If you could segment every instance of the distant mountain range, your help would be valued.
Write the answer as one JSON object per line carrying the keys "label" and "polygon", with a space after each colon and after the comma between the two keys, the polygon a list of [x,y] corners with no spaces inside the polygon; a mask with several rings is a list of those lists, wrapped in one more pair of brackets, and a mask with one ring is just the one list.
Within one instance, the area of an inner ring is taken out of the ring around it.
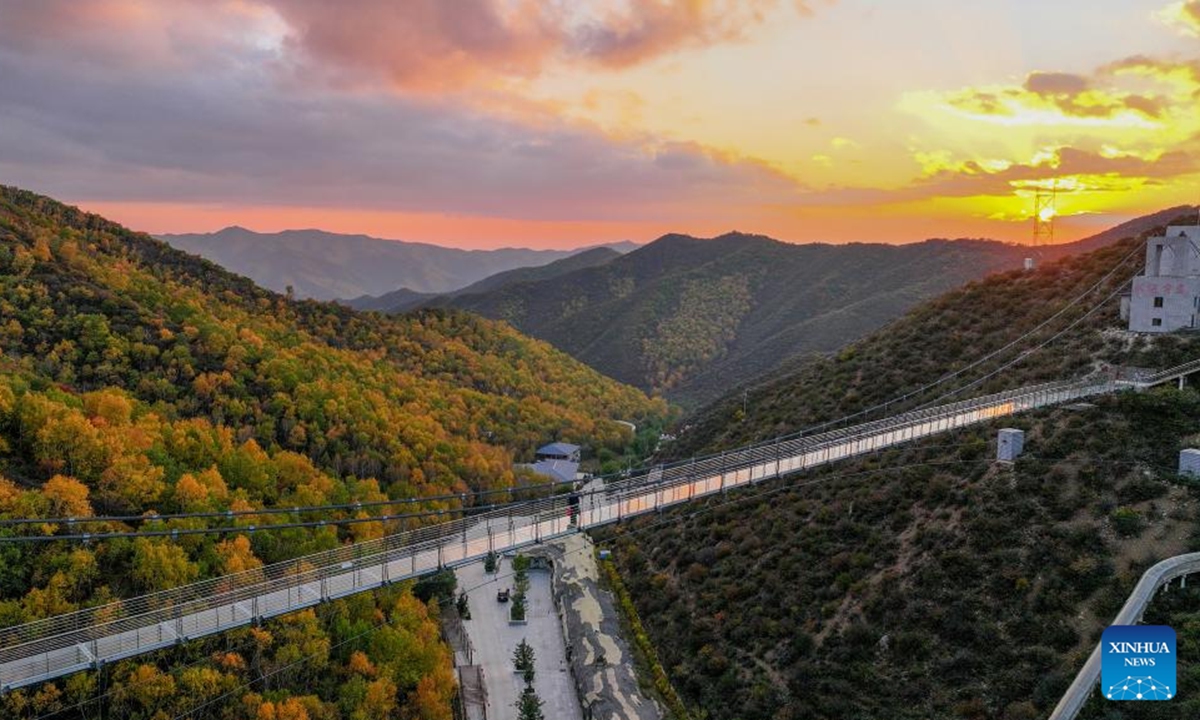
{"label": "distant mountain range", "polygon": [[[326,300],[380,295],[404,288],[417,293],[439,294],[458,290],[493,275],[518,268],[543,265],[577,254],[582,250],[538,250],[514,248],[491,250],[464,250],[421,243],[387,240],[361,235],[347,235],[315,230],[291,230],[275,233],[259,233],[237,226],[206,234],[165,234],[158,237],[176,248],[209,259],[272,290],[283,293],[291,286],[296,297]],[[605,246],[624,253],[638,246],[625,241]]]}
{"label": "distant mountain range", "polygon": [[1130,234],[1124,225],[1112,233],[1071,244],[1036,248],[982,240],[932,240],[911,245],[855,244],[788,244],[762,236],[733,233],[710,239],[670,234],[637,250],[604,263],[542,278],[499,284],[484,292],[465,291],[420,303],[464,309],[510,322],[522,331],[547,341],[612,377],[692,407],[712,399],[734,385],[777,368],[790,358],[833,351],[893,320],[919,302],[994,272],[1020,268],[1031,255],[1041,264]]}
{"label": "distant mountain range", "polygon": [[372,310],[392,313],[410,310],[440,298],[444,301],[451,297],[486,293],[510,285],[521,283],[548,280],[582,269],[602,265],[621,257],[622,253],[610,247],[603,246],[589,249],[544,265],[518,268],[498,273],[454,292],[441,294],[416,292],[405,287],[379,296],[364,296],[344,301],[349,306],[359,310]]}

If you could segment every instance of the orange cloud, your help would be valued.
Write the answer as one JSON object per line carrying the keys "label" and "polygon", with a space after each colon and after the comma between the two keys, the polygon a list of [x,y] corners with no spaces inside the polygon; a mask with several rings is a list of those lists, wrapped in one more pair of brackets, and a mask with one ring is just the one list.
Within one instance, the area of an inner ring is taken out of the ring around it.
{"label": "orange cloud", "polygon": [[1194,37],[1200,37],[1200,0],[1183,0],[1172,4],[1155,14],[1159,20],[1187,35]]}
{"label": "orange cloud", "polygon": [[[770,12],[781,6],[781,0],[643,0],[614,7],[604,2],[558,4],[529,0],[411,0],[382,3],[375,0],[255,0],[277,11],[291,29],[287,48],[311,61],[302,70],[346,84],[365,84],[378,76],[406,90],[444,91],[511,78],[533,78],[552,62],[579,63],[614,69],[625,68],[681,50],[740,40]],[[801,15],[813,12],[809,2],[799,1],[792,4]]]}

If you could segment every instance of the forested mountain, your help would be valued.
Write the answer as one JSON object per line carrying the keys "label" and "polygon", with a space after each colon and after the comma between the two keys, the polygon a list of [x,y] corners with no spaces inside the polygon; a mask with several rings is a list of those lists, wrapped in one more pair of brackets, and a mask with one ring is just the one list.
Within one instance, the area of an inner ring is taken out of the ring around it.
{"label": "forested mountain", "polygon": [[356,309],[389,312],[403,312],[433,301],[437,298],[447,296],[454,297],[489,292],[512,284],[552,279],[580,269],[603,265],[621,256],[620,252],[609,247],[595,247],[544,265],[518,268],[495,274],[461,289],[440,296],[435,293],[420,293],[403,288],[378,296],[363,296],[343,302]]}
{"label": "forested mountain", "polygon": [[832,351],[893,319],[918,302],[990,272],[1020,267],[1028,249],[987,241],[934,241],[902,246],[855,244],[841,246],[785,244],[765,237],[733,233],[709,240],[671,234],[613,261],[546,280],[503,286],[491,292],[459,295],[433,302],[509,321],[524,332],[546,340],[610,376],[691,405],[714,398],[733,385],[770,370],[789,357]]}
{"label": "forested mountain", "polygon": [[[280,293],[291,287],[297,297],[329,300],[381,294],[404,288],[423,293],[443,293],[457,290],[494,274],[521,267],[542,265],[576,254],[578,250],[535,250],[516,248],[492,250],[464,250],[422,243],[387,240],[361,235],[347,235],[315,230],[291,230],[275,233],[258,233],[239,227],[229,227],[215,233],[163,235],[159,237],[174,247],[206,258],[233,272],[247,276],[262,286]],[[611,246],[623,252],[632,246],[628,243],[617,243]]]}
{"label": "forested mountain", "polygon": [[[1146,566],[1159,559],[1197,547],[1196,485],[1175,475],[1178,450],[1195,445],[1200,419],[1200,394],[1190,389],[1127,394],[1009,418],[755,488],[628,525],[617,557],[639,614],[674,684],[696,717],[748,720],[807,718],[1031,719],[1047,715]],[[1140,268],[1144,246],[1130,239],[1035,271],[998,274],[922,304],[894,323],[831,357],[804,362],[743,393],[739,390],[699,414],[665,456],[682,458],[795,431],[914,394],[855,419],[862,421],[935,400],[960,387],[969,395],[1101,370],[1107,362],[1159,368],[1200,357],[1200,338],[1187,334],[1148,339],[1122,333],[1116,297]],[[996,430],[1004,425],[1026,430],[1026,455],[1012,467],[992,463]],[[1189,717],[1200,711],[1200,676],[1180,674],[1179,702],[1153,717]],[[1196,611],[1182,600],[1155,613],[1181,628],[1181,648],[1200,642]],[[921,387],[956,370],[963,374],[932,390]],[[1110,717],[1099,699],[1091,717]]]}
{"label": "forested mountain", "polygon": [[[0,534],[61,534],[66,524],[9,525],[6,517],[77,518],[73,528],[95,533],[354,517],[356,511],[293,513],[287,508],[440,495],[510,487],[525,481],[511,466],[547,439],[559,438],[617,452],[629,441],[628,431],[612,420],[655,421],[667,407],[502,324],[455,312],[435,311],[397,317],[363,314],[332,303],[295,302],[164,243],[30,192],[0,188]],[[447,718],[453,685],[446,648],[438,640],[437,610],[402,589],[350,599],[257,628],[186,646],[176,654],[123,662],[105,671],[107,714],[137,718],[168,717],[224,692],[252,718]],[[335,546],[396,529],[396,521],[310,529],[110,540],[81,544],[64,541],[0,545],[0,626],[16,624]],[[33,718],[95,694],[98,677],[84,673],[0,698],[0,716]],[[242,510],[283,507],[280,515],[88,523],[89,516]],[[315,661],[251,689],[245,681],[316,652]],[[382,621],[388,626],[357,642],[358,633]],[[402,506],[414,510],[446,507],[442,502]],[[99,709],[74,710],[80,718]]]}

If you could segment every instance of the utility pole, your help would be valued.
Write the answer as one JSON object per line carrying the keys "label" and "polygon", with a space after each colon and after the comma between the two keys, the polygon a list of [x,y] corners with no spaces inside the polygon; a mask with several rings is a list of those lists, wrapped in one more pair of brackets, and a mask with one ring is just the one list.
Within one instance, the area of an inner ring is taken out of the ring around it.
{"label": "utility pole", "polygon": [[1053,244],[1054,240],[1054,230],[1056,211],[1057,181],[1053,180],[1048,187],[1040,184],[1035,186],[1033,221],[1034,225],[1032,243],[1034,247]]}

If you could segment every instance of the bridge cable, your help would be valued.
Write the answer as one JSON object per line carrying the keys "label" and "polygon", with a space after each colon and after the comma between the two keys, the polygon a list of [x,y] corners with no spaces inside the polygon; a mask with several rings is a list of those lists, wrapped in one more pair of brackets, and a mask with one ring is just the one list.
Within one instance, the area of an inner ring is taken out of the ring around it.
{"label": "bridge cable", "polygon": [[1094,284],[1071,300],[1052,315],[1044,320],[1035,327],[1001,347],[959,369],[944,375],[935,380],[915,389],[867,408],[784,435],[757,444],[761,445],[796,438],[832,426],[841,424],[848,420],[872,413],[930,390],[1006,352],[1039,332],[1104,284],[1111,276],[1133,257],[1144,250],[1140,243],[1135,243],[1135,247],[1115,264],[1112,269]]}

